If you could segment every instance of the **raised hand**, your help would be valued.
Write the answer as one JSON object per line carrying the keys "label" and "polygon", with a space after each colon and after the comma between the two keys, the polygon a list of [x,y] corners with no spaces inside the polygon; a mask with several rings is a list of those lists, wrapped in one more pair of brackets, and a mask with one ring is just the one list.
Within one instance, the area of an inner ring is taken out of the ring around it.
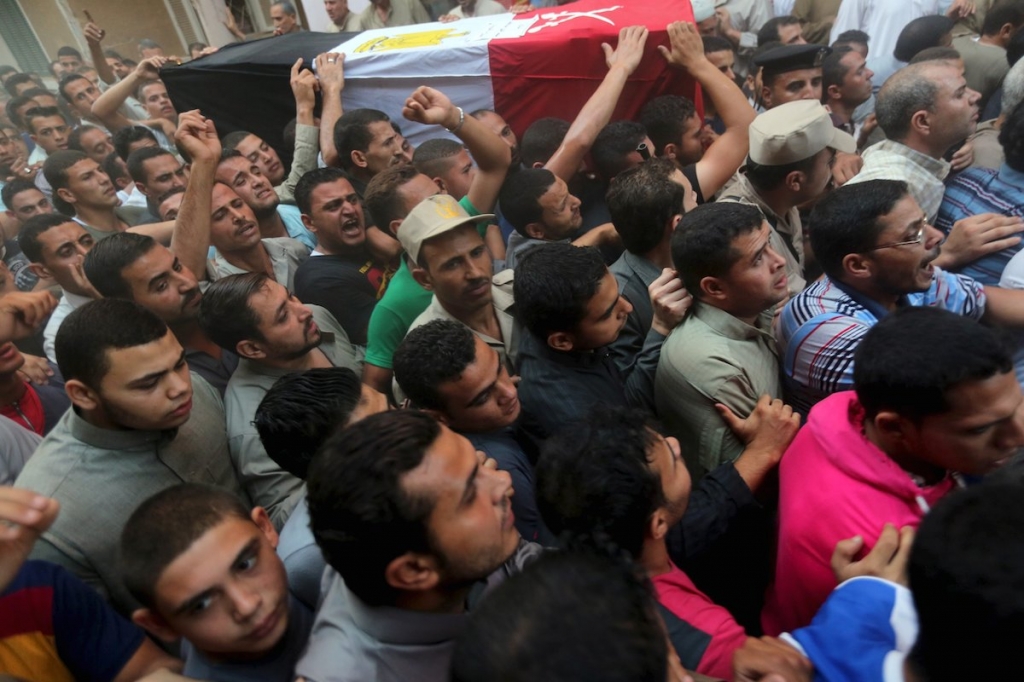
{"label": "raised hand", "polygon": [[100,43],[106,35],[105,30],[100,27],[92,21],[89,21],[82,30],[87,40],[91,43]]}
{"label": "raised hand", "polygon": [[160,76],[159,71],[171,58],[163,56],[155,56],[141,60],[138,64],[134,72],[139,79],[144,80],[159,80]]}
{"label": "raised hand", "polygon": [[57,300],[47,290],[37,292],[13,292],[0,297],[0,341],[7,341],[19,339],[29,336],[46,321],[51,313],[57,306]]}
{"label": "raised hand", "polygon": [[308,69],[302,69],[303,59],[299,57],[293,65],[291,69],[290,80],[290,84],[296,103],[297,107],[308,107],[311,111],[315,105],[316,92],[319,90],[319,84],[315,74]]}
{"label": "raised hand", "polygon": [[617,67],[623,69],[627,75],[631,75],[639,65],[643,56],[644,48],[649,31],[645,26],[632,26],[624,28],[620,31],[618,45],[613,49],[608,43],[602,43],[601,47],[604,51],[607,65],[610,70]]}
{"label": "raised hand", "polygon": [[421,86],[414,91],[406,101],[402,114],[406,119],[429,125],[441,125],[449,129],[457,126],[459,122],[459,113],[448,97],[438,90],[425,86]]}
{"label": "raised hand", "polygon": [[693,300],[691,295],[686,291],[681,280],[673,269],[665,268],[662,272],[651,284],[648,289],[653,311],[652,328],[666,336],[682,321]]}
{"label": "raised hand", "polygon": [[669,48],[659,44],[658,49],[670,67],[679,69],[690,70],[697,64],[706,60],[701,37],[695,25],[685,22],[674,22],[666,26],[669,40]]}
{"label": "raised hand", "polygon": [[222,147],[212,120],[204,117],[198,109],[180,113],[174,137],[175,141],[188,155],[193,163],[200,162],[209,162],[216,163],[219,159]]}

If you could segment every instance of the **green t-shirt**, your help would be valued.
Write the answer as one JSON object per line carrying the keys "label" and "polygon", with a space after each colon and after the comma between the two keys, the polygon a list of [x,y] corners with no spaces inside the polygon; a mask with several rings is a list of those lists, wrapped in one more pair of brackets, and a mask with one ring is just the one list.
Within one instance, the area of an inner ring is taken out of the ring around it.
{"label": "green t-shirt", "polygon": [[[421,287],[414,279],[403,256],[402,262],[389,284],[383,297],[377,303],[369,320],[367,346],[364,362],[386,369],[391,369],[393,355],[412,323],[428,306],[432,298],[432,293]],[[475,216],[481,214],[466,197],[458,201],[470,216]],[[486,231],[487,225],[482,223],[479,227],[482,236]]]}

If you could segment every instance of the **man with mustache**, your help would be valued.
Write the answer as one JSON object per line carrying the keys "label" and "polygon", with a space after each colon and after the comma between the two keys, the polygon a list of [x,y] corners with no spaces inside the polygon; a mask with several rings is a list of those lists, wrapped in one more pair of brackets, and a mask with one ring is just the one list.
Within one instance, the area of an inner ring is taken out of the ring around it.
{"label": "man with mustache", "polygon": [[[820,199],[811,216],[811,245],[826,275],[791,300],[782,313],[775,332],[783,365],[787,401],[804,414],[827,395],[854,388],[854,354],[862,339],[878,321],[902,306],[926,306],[942,308],[965,316],[1014,327],[1024,326],[1024,292],[984,285],[967,276],[948,272],[937,266],[943,234],[929,224],[924,209],[918,204],[906,182],[895,180],[876,180],[844,185]],[[927,353],[928,338],[922,338],[921,353]]]}
{"label": "man with mustache", "polygon": [[434,293],[429,306],[412,323],[410,331],[437,319],[454,320],[464,325],[496,351],[507,371],[513,373],[518,341],[512,310],[514,303],[512,288],[513,271],[507,270],[492,278],[493,261],[477,228],[477,223],[494,218],[490,213],[471,217],[452,196],[440,194],[424,199],[404,220],[398,230],[398,239],[414,264],[412,275],[422,288]]}
{"label": "man with mustache", "polygon": [[204,293],[199,313],[199,325],[215,343],[239,356],[239,365],[228,384],[225,396],[226,419],[232,458],[243,484],[256,505],[264,507],[278,530],[282,527],[301,496],[303,481],[288,473],[267,456],[252,420],[262,399],[278,378],[290,373],[328,367],[346,367],[357,373],[361,373],[362,351],[352,346],[343,328],[327,310],[316,306],[305,306],[283,286],[261,271],[227,276],[212,284]]}

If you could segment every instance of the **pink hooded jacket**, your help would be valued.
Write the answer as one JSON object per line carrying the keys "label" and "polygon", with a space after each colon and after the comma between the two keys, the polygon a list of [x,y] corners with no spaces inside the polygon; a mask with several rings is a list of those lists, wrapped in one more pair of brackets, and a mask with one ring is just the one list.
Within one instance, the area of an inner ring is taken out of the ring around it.
{"label": "pink hooded jacket", "polygon": [[885,523],[916,528],[924,515],[937,501],[957,486],[950,475],[934,486],[922,488],[904,471],[862,433],[863,411],[853,390],[834,394],[813,406],[806,423],[786,452],[780,464],[780,489],[777,550],[774,581],[769,588],[762,617],[765,633],[774,636],[808,625],[836,585],[830,562],[836,542],[859,534],[865,541],[864,554],[873,547]]}

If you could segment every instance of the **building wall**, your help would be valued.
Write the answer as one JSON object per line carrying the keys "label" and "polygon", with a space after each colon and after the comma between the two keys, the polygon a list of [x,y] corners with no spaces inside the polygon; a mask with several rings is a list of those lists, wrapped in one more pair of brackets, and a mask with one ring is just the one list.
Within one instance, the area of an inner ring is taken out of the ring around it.
{"label": "building wall", "polygon": [[48,55],[54,56],[61,45],[74,45],[86,53],[86,46],[79,30],[77,40],[57,3],[62,2],[72,12],[80,27],[86,23],[84,10],[88,10],[94,21],[106,30],[107,35],[103,42],[104,49],[115,49],[125,56],[137,60],[139,56],[137,46],[138,40],[145,38],[153,39],[163,47],[166,54],[185,54],[185,48],[178,35],[163,0],[21,0],[21,7],[37,32]]}

